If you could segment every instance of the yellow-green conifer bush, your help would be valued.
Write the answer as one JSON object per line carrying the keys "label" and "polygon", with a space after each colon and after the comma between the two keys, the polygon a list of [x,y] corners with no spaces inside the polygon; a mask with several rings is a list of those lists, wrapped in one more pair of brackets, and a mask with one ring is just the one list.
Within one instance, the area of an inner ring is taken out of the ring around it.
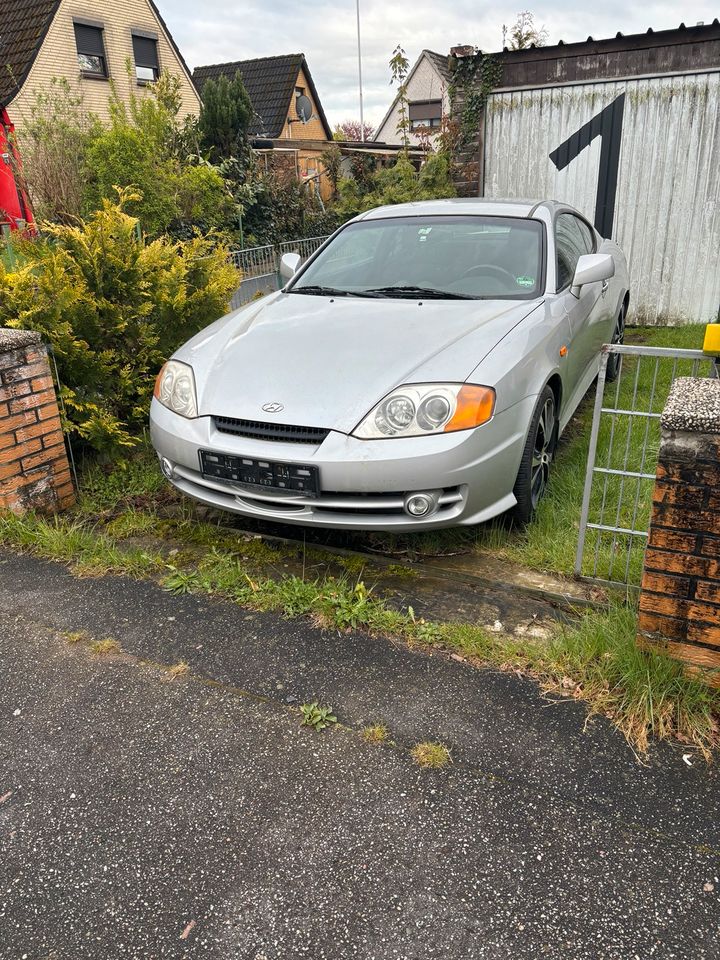
{"label": "yellow-green conifer bush", "polygon": [[0,325],[38,330],[56,356],[66,416],[65,430],[96,452],[111,456],[138,443],[147,417],[154,379],[164,360],[190,336],[225,313],[240,276],[228,260],[228,249],[211,234],[177,242],[164,237],[147,242],[138,229],[138,221],[124,210],[127,204],[139,200],[136,192],[123,190],[117,202],[104,201],[100,210],[75,225],[48,224],[40,237],[21,242],[14,268],[0,262]]}

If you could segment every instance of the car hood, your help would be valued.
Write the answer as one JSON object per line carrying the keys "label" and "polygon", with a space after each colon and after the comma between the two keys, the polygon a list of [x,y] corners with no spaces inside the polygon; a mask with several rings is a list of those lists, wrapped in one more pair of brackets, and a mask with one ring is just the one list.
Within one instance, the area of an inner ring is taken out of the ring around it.
{"label": "car hood", "polygon": [[[229,315],[196,336],[174,355],[194,367],[200,415],[215,415],[331,429],[349,433],[377,402],[398,384],[416,382],[463,382],[499,341],[537,306],[539,301],[463,301],[339,298],[280,293]],[[269,415],[261,408],[268,403],[281,404],[283,409]]]}

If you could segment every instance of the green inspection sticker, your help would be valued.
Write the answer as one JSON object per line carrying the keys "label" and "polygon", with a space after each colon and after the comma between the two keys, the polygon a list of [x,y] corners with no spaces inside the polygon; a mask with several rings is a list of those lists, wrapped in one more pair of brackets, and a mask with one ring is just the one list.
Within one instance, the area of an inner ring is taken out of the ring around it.
{"label": "green inspection sticker", "polygon": [[518,286],[525,287],[533,287],[535,284],[535,279],[531,277],[523,276],[516,278],[516,282]]}

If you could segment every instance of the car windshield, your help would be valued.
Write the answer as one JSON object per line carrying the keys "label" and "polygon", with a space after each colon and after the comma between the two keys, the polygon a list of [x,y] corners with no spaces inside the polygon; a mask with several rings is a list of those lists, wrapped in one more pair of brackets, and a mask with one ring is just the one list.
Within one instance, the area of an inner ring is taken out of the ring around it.
{"label": "car windshield", "polygon": [[542,223],[522,218],[482,216],[412,216],[360,221],[347,226],[321,252],[290,288],[289,292],[332,296],[397,297],[452,299],[528,299],[538,296],[543,288],[542,265]]}

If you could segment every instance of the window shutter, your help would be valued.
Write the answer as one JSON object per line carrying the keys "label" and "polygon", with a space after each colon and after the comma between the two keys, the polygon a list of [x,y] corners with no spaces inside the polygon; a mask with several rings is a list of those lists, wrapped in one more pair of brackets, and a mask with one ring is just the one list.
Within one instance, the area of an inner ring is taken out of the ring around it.
{"label": "window shutter", "polygon": [[102,29],[77,23],[75,23],[74,27],[77,51],[85,55],[103,57],[105,56],[103,42]]}
{"label": "window shutter", "polygon": [[134,57],[136,65],[153,68],[159,71],[159,66],[156,40],[136,35],[132,35]]}
{"label": "window shutter", "polygon": [[409,119],[412,121],[419,121],[437,119],[442,119],[442,100],[435,100],[433,101],[423,101],[411,102],[409,105]]}

